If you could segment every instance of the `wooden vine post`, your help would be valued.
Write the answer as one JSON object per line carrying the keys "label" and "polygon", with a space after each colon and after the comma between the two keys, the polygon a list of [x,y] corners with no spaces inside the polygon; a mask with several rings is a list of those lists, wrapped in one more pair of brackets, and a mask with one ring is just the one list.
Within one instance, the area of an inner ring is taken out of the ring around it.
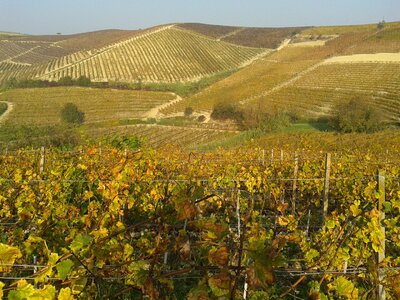
{"label": "wooden vine post", "polygon": [[331,161],[331,155],[330,153],[326,153],[325,160],[325,170],[324,181],[323,200],[323,210],[322,221],[323,227],[325,224],[325,219],[328,212],[329,200],[329,187],[330,181]]}
{"label": "wooden vine post", "polygon": [[39,173],[42,174],[43,174],[44,170],[45,162],[45,147],[41,147],[40,154],[40,162]]}
{"label": "wooden vine post", "polygon": [[381,250],[377,256],[378,272],[379,286],[378,284],[377,299],[380,300],[386,300],[386,294],[385,289],[382,283],[385,277],[384,270],[381,269],[381,264],[385,258],[385,239],[386,237],[385,228],[383,224],[385,217],[385,213],[383,209],[385,200],[385,171],[379,169],[378,176],[378,189],[379,195],[378,208],[380,213],[379,218],[380,224],[380,228],[382,233],[381,244]]}
{"label": "wooden vine post", "polygon": [[294,216],[296,209],[296,191],[297,187],[298,171],[299,166],[298,163],[298,154],[299,153],[295,152],[294,159],[294,171],[293,175],[292,194],[292,213]]}

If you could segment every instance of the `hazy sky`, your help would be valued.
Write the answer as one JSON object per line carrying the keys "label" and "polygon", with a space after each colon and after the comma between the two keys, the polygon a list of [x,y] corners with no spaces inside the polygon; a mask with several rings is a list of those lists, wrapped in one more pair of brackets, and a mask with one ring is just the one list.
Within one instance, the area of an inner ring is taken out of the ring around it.
{"label": "hazy sky", "polygon": [[114,28],[119,29],[138,29],[166,23],[185,22],[197,22],[214,24],[266,27],[274,27],[312,25],[326,25],[376,23],[384,18],[388,21],[400,21],[400,0],[251,0],[107,0],[0,0],[0,31],[6,31],[36,34],[74,33]]}

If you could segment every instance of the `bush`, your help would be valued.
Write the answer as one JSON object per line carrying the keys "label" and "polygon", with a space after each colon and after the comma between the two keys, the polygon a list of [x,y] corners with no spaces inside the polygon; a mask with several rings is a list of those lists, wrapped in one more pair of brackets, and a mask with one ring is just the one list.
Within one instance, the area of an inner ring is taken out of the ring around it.
{"label": "bush", "polygon": [[80,76],[76,81],[76,85],[84,87],[90,86],[91,84],[91,80],[88,78],[84,76]]}
{"label": "bush", "polygon": [[333,129],[337,131],[345,133],[358,132],[363,132],[370,133],[378,131],[384,129],[385,125],[384,123],[384,119],[380,111],[374,107],[370,106],[360,99],[353,99],[347,103],[337,105],[334,109],[334,114],[331,120],[330,124]]}
{"label": "bush", "polygon": [[80,111],[76,105],[72,103],[66,103],[61,111],[61,119],[64,123],[71,124],[81,124],[84,122],[84,118],[85,116],[84,112]]}
{"label": "bush", "polygon": [[7,110],[8,108],[8,104],[3,102],[0,102],[0,116],[4,114]]}
{"label": "bush", "polygon": [[211,118],[215,120],[233,120],[239,123],[243,122],[243,112],[239,110],[231,104],[226,104],[220,103],[215,106],[211,114]]}
{"label": "bush", "polygon": [[186,107],[184,111],[184,115],[187,117],[191,116],[193,113],[193,108],[191,107]]}
{"label": "bush", "polygon": [[204,115],[200,115],[199,117],[198,115],[197,121],[202,123],[203,122],[207,119],[206,118]]}
{"label": "bush", "polygon": [[67,77],[63,77],[58,80],[58,84],[61,86],[73,86],[74,84],[74,80],[69,76],[65,76]]}

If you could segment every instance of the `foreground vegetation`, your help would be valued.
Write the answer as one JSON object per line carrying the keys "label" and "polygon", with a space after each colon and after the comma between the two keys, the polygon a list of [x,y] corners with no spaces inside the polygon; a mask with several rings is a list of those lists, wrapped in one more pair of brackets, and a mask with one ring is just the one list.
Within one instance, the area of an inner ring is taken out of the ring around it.
{"label": "foreground vegetation", "polygon": [[[249,299],[292,299],[294,295],[300,298],[337,298],[352,299],[376,297],[379,283],[385,288],[388,297],[399,298],[398,277],[400,243],[398,236],[400,198],[398,193],[400,172],[397,147],[382,158],[382,152],[364,148],[357,156],[351,155],[352,148],[344,149],[350,154],[332,153],[330,172],[331,179],[328,194],[323,182],[326,177],[324,154],[316,149],[298,149],[297,160],[287,146],[282,146],[283,155],[269,156],[270,152],[247,148],[215,153],[187,153],[171,148],[155,152],[146,150],[131,152],[109,149],[89,148],[63,153],[51,148],[44,152],[22,151],[0,156],[3,167],[0,172],[0,213],[3,223],[0,227],[0,252],[2,256],[1,294],[10,299],[37,297],[44,299],[73,299],[104,298],[139,299],[145,296],[150,299],[171,298],[205,299],[242,297],[245,292]],[[374,257],[383,251],[381,224],[386,227],[386,259],[377,263]],[[385,176],[386,194],[378,183],[377,169]],[[324,214],[322,200],[325,196],[330,199],[328,209]],[[386,215],[384,222],[380,223],[383,211]]]}

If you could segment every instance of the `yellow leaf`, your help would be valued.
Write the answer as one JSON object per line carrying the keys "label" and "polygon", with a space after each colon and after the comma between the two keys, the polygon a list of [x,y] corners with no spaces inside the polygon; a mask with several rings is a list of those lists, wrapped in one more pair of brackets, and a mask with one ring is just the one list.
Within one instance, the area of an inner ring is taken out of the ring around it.
{"label": "yellow leaf", "polygon": [[[22,256],[20,251],[18,248],[3,244],[0,243],[0,264],[3,265],[13,265],[16,259],[21,257]],[[11,266],[3,266],[1,267],[0,268],[0,272],[11,272]]]}

